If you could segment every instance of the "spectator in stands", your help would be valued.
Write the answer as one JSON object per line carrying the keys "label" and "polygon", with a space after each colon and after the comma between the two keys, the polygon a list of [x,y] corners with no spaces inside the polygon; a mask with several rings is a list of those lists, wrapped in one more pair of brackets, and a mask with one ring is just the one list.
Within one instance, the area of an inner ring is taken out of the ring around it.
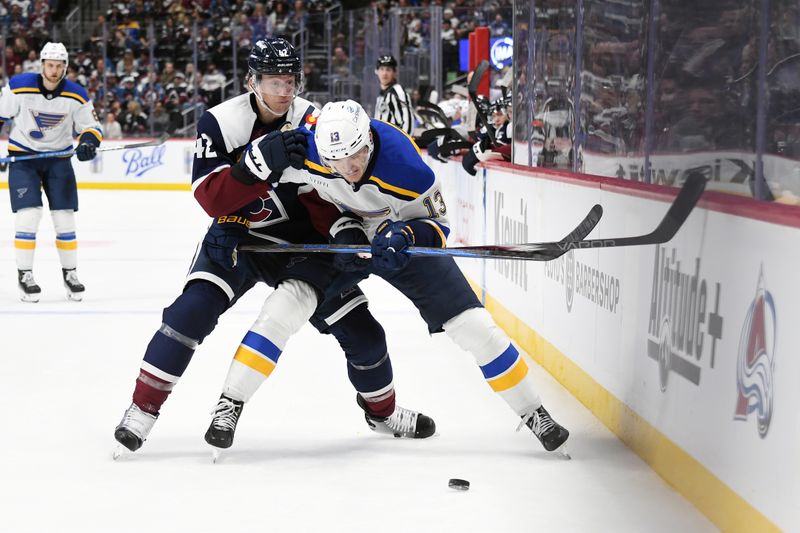
{"label": "spectator in stands", "polygon": [[490,33],[492,37],[501,37],[510,34],[510,29],[508,24],[500,13],[497,13],[493,22],[489,26]]}
{"label": "spectator in stands", "polygon": [[[273,11],[269,16],[269,26],[272,28],[274,35],[285,35],[286,33],[289,20],[289,13],[288,6],[283,0],[277,0],[273,6]],[[255,33],[253,38],[255,41]]]}
{"label": "spectator in stands", "polygon": [[165,132],[169,132],[170,128],[170,117],[161,101],[156,102],[151,116],[153,132],[157,135]]}
{"label": "spectator in stands", "polygon": [[127,111],[124,115],[122,121],[122,131],[128,135],[138,135],[146,133],[148,130],[148,116],[142,111],[139,103],[135,100],[129,100],[127,103]]}
{"label": "spectator in stands", "polygon": [[174,82],[175,74],[176,74],[174,62],[168,60],[165,64],[160,76],[160,84],[164,87]]}
{"label": "spectator in stands", "polygon": [[106,114],[104,123],[102,125],[103,131],[103,135],[105,139],[116,139],[122,137],[122,132],[121,125],[117,121],[114,112],[110,112]]}
{"label": "spectator in stands", "polygon": [[27,58],[22,64],[22,68],[23,72],[40,72],[40,62],[37,55],[35,50],[30,50]]}
{"label": "spectator in stands", "polygon": [[134,71],[138,71],[139,65],[138,61],[134,57],[133,50],[130,48],[125,49],[123,57],[116,63],[116,74],[119,76],[128,76],[132,75]]}
{"label": "spectator in stands", "polygon": [[199,76],[195,72],[193,63],[187,63],[184,70],[184,75],[186,86],[192,88],[196,87],[199,83]]}
{"label": "spectator in stands", "polygon": [[308,16],[304,0],[295,0],[294,5],[294,9],[291,14],[287,23],[286,31],[290,34],[300,29],[305,27],[307,18]]}
{"label": "spectator in stands", "polygon": [[342,77],[348,77],[350,73],[350,62],[346,52],[343,47],[337,47],[334,51],[334,55],[332,59],[332,69],[335,74]]}
{"label": "spectator in stands", "polygon": [[306,91],[314,92],[323,90],[320,74],[316,69],[314,64],[310,62],[306,62],[303,67],[304,76],[304,80]]}
{"label": "spectator in stands", "polygon": [[207,103],[208,107],[212,107],[222,102],[222,90],[227,81],[225,75],[219,71],[214,63],[209,63],[205,74],[200,85],[200,93]]}
{"label": "spectator in stands", "polygon": [[13,76],[15,71],[15,67],[22,64],[22,60],[17,55],[12,47],[5,47],[5,73],[7,77]]}

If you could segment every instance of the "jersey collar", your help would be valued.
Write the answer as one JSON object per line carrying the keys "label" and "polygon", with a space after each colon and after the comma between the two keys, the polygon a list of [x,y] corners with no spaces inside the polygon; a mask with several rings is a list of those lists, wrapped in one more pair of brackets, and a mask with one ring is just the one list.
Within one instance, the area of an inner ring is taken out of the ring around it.
{"label": "jersey collar", "polygon": [[46,99],[50,100],[60,95],[64,88],[66,82],[66,78],[62,79],[53,91],[49,91],[44,85],[43,80],[43,75],[40,74],[37,79],[37,84],[39,89],[41,93]]}

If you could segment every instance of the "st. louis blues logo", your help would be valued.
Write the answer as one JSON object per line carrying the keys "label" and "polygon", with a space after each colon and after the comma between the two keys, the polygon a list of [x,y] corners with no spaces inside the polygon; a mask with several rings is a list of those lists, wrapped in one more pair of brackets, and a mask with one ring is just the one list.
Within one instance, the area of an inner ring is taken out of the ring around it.
{"label": "st. louis blues logo", "polygon": [[30,111],[37,127],[36,129],[29,131],[29,136],[34,139],[42,139],[45,131],[56,127],[62,123],[66,116],[65,114],[49,113],[33,110]]}
{"label": "st. louis blues logo", "polygon": [[755,297],[748,310],[742,330],[739,346],[737,368],[737,384],[738,392],[734,416],[735,420],[746,421],[751,412],[756,412],[758,432],[761,439],[766,436],[770,425],[773,407],[774,365],[776,334],[776,314],[773,296],[764,287],[763,265],[759,275]]}

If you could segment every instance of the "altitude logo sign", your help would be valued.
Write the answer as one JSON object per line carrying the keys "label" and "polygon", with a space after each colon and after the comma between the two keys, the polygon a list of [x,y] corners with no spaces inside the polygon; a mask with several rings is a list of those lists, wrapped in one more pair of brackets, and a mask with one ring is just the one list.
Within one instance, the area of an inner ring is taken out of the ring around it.
{"label": "altitude logo sign", "polygon": [[755,414],[759,436],[765,438],[769,429],[773,408],[773,399],[776,337],[777,326],[775,302],[772,295],[765,287],[763,267],[760,272],[754,297],[747,312],[741,332],[738,352],[736,382],[738,391],[734,415],[735,420],[746,422],[751,414]]}
{"label": "altitude logo sign", "polygon": [[720,312],[720,303],[722,287],[719,282],[710,282],[701,276],[701,258],[697,257],[683,264],[674,248],[669,251],[660,245],[655,252],[651,302],[648,330],[647,356],[657,362],[661,391],[666,391],[671,373],[675,373],[699,387],[703,367],[713,368],[718,345],[722,338],[724,320]]}

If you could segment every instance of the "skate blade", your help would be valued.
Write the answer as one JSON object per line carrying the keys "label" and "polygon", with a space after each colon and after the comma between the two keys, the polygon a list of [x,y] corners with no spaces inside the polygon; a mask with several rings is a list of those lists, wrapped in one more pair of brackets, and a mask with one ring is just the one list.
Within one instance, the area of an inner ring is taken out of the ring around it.
{"label": "skate blade", "polygon": [[568,452],[566,443],[562,444],[562,445],[551,452],[550,453],[554,454],[565,460],[571,460],[572,458]]}
{"label": "skate blade", "polygon": [[66,296],[68,301],[74,301],[78,302],[82,301],[84,292],[75,292],[67,291]]}
{"label": "skate blade", "polygon": [[33,303],[37,303],[40,299],[40,294],[29,294],[21,292],[20,295],[20,299],[22,302]]}
{"label": "skate blade", "polygon": [[125,455],[128,450],[122,444],[118,444],[116,448],[114,450],[112,454],[112,458],[115,462],[117,460],[124,455]]}
{"label": "skate blade", "polygon": [[222,449],[214,447],[212,447],[212,462],[213,464],[217,464],[220,459],[222,455]]}

